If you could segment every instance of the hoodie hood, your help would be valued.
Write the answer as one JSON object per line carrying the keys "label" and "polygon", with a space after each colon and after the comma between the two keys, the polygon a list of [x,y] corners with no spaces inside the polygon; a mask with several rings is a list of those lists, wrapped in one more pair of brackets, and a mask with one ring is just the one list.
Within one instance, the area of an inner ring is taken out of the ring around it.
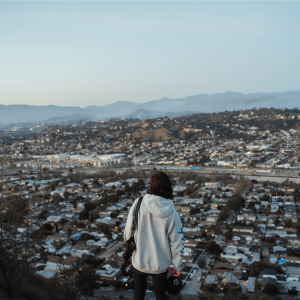
{"label": "hoodie hood", "polygon": [[143,199],[142,202],[144,202],[150,212],[155,216],[160,218],[164,218],[168,216],[173,212],[174,208],[174,204],[173,200],[163,198],[163,197],[153,195],[149,194],[146,194]]}

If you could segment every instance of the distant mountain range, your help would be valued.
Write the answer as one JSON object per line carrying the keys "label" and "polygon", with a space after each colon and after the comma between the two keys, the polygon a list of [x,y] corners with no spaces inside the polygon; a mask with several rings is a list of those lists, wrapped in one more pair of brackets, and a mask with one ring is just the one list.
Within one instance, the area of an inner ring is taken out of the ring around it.
{"label": "distant mountain range", "polygon": [[0,105],[0,124],[5,125],[13,123],[17,124],[24,123],[38,123],[43,122],[54,123],[63,121],[90,120],[97,120],[122,117],[123,118],[138,118],[142,120],[150,118],[156,118],[160,116],[166,116],[173,117],[196,113],[208,113],[224,111],[241,110],[256,108],[296,108],[300,107],[300,91],[292,91],[288,92],[260,93],[245,94],[232,92],[218,93],[210,95],[204,94],[200,94],[178,99],[163,98],[159,100],[144,102],[146,103],[138,103],[126,101],[121,101],[111,104],[103,106],[88,106],[84,108],[78,107],[54,106],[55,105],[43,106],[17,105]]}

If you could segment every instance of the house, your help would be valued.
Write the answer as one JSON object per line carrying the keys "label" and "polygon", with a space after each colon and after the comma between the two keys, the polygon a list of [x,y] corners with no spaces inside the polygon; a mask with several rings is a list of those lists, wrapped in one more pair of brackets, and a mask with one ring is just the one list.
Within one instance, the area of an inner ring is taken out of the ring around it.
{"label": "house", "polygon": [[300,272],[300,264],[298,263],[296,263],[286,262],[286,273],[293,276],[296,275],[294,276],[299,276]]}
{"label": "house", "polygon": [[289,238],[289,242],[291,245],[299,247],[300,245],[300,237],[291,237],[293,238]]}
{"label": "house", "polygon": [[191,209],[191,207],[187,206],[175,206],[176,211],[180,213],[189,213]]}
{"label": "house", "polygon": [[47,236],[47,240],[50,240],[57,241],[57,242],[66,240],[66,238],[61,236],[49,235]]}
{"label": "house", "polygon": [[256,220],[256,215],[251,212],[242,212],[242,214],[238,214],[237,217],[237,221],[242,222],[255,222]]}
{"label": "house", "polygon": [[177,193],[178,192],[185,191],[187,187],[183,185],[175,185],[173,189],[173,191]]}
{"label": "house", "polygon": [[57,222],[61,221],[63,217],[59,215],[50,215],[47,219],[47,221],[53,222]]}
{"label": "house", "polygon": [[268,277],[263,277],[261,281],[259,282],[264,286],[267,284],[277,285],[277,281],[276,278]]}
{"label": "house", "polygon": [[240,253],[225,252],[221,253],[220,257],[224,258],[226,260],[233,261],[237,261],[241,259],[242,261],[246,261],[247,259],[247,258],[244,254]]}
{"label": "house", "polygon": [[115,281],[121,276],[122,272],[120,268],[113,268],[109,265],[105,265],[103,266],[104,270],[96,270],[96,274],[100,276],[100,281],[107,282],[107,283],[111,283]]}
{"label": "house", "polygon": [[122,184],[121,182],[108,182],[110,183],[106,183],[105,185],[107,188],[111,188],[116,187],[114,188],[119,188],[123,185]]}
{"label": "house", "polygon": [[185,247],[196,247],[198,243],[198,242],[191,240],[186,240],[184,241]]}
{"label": "house", "polygon": [[253,230],[255,230],[251,227],[241,226],[233,226],[232,231],[235,232],[245,232],[252,233]]}
{"label": "house", "polygon": [[263,278],[271,278],[276,279],[276,271],[272,269],[264,269],[264,270],[260,272],[260,276],[261,274]]}
{"label": "house", "polygon": [[255,284],[256,278],[254,277],[248,277],[246,288],[246,291],[249,292],[254,292],[255,288]]}
{"label": "house", "polygon": [[285,291],[288,292],[290,290],[298,290],[296,291],[300,292],[300,282],[298,281],[289,281],[291,282],[287,282],[285,286]]}
{"label": "house", "polygon": [[211,216],[207,216],[206,219],[207,222],[217,222],[217,221],[219,217],[220,216],[209,215]]}

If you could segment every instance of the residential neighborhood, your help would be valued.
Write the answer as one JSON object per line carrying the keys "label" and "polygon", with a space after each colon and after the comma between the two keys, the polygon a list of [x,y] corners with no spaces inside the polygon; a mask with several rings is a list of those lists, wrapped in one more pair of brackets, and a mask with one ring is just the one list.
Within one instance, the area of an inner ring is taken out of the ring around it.
{"label": "residential neighborhood", "polygon": [[[197,297],[198,293],[211,293],[219,297],[225,297],[229,286],[237,287],[238,291],[249,296],[258,291],[271,295],[297,295],[300,291],[300,182],[299,123],[300,113],[289,110],[275,111],[262,109],[235,113],[226,118],[226,112],[209,116],[195,115],[172,119],[160,118],[145,121],[125,119],[82,122],[70,125],[38,125],[34,128],[2,128],[0,136],[1,200],[1,245],[11,245],[11,240],[18,243],[17,259],[24,258],[36,275],[46,279],[71,278],[70,272],[77,273],[88,270],[96,276],[95,295],[115,295],[133,299],[134,281],[130,262],[123,259],[124,239],[123,235],[129,211],[135,200],[147,193],[152,175],[159,170],[166,172],[171,179],[174,197],[173,202],[182,222],[184,238],[183,263],[180,278],[183,282],[182,297]],[[148,293],[152,296],[153,280],[148,276]],[[253,126],[265,119],[265,126]],[[88,296],[80,291],[81,296]]]}

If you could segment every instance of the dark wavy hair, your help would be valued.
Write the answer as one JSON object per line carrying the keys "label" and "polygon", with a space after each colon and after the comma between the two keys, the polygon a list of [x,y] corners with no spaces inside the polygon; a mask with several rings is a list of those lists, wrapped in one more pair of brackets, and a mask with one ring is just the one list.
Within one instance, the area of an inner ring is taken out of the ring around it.
{"label": "dark wavy hair", "polygon": [[160,196],[166,199],[173,199],[173,191],[170,179],[166,173],[162,172],[157,172],[151,177],[150,182],[150,187],[147,193],[153,195]]}

